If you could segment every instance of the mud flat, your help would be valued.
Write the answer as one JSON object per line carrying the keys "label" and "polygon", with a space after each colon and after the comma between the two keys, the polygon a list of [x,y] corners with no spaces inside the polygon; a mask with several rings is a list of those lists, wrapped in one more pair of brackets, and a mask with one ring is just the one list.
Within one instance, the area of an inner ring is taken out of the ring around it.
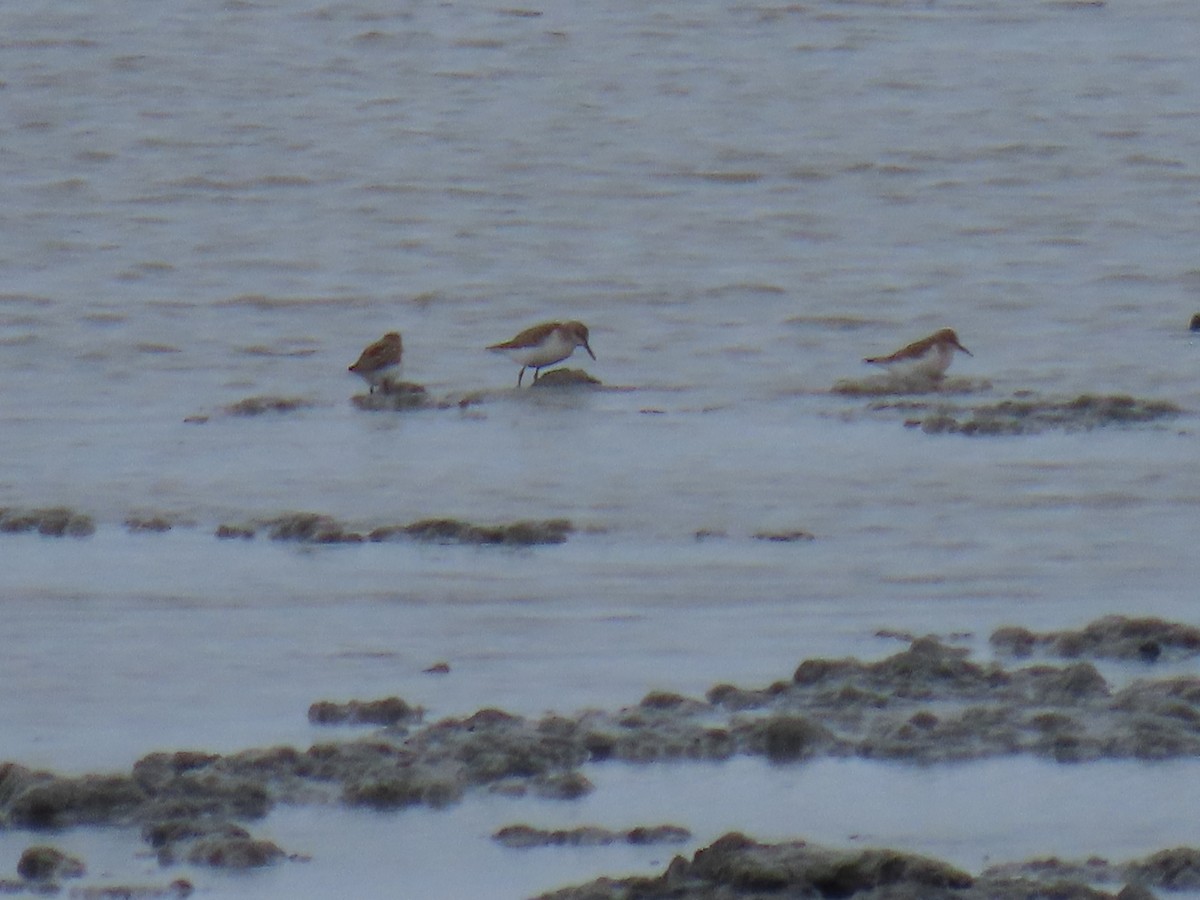
{"label": "mud flat", "polygon": [[1067,399],[1021,396],[986,404],[960,404],[943,401],[907,400],[878,401],[869,405],[872,412],[902,416],[905,427],[918,428],[929,434],[959,434],[967,436],[1004,436],[1037,434],[1049,431],[1088,431],[1104,427],[1142,425],[1170,420],[1184,413],[1180,407],[1168,401],[1144,399],[1123,395],[1081,395]]}
{"label": "mud flat", "polygon": [[406,540],[451,544],[526,546],[563,543],[574,530],[572,523],[566,519],[528,520],[496,524],[478,524],[450,518],[425,519],[405,524],[389,524],[362,529],[320,513],[299,512],[242,523],[224,523],[216,531],[216,537],[224,539],[252,539],[263,531],[271,540],[321,544],[336,544]]}
{"label": "mud flat", "polygon": [[1073,397],[1042,396],[1033,391],[1022,390],[1005,399],[973,403],[970,397],[992,391],[989,382],[956,377],[937,379],[883,375],[837,382],[830,391],[835,395],[871,399],[866,408],[867,415],[898,419],[908,428],[918,428],[927,434],[958,434],[968,436],[1006,436],[1038,434],[1049,431],[1087,431],[1112,426],[1130,426],[1166,422],[1186,412],[1171,401],[1135,397],[1121,394],[1105,395],[1084,394]]}
{"label": "mud flat", "polygon": [[[398,412],[424,410],[466,409],[503,397],[511,396],[511,390],[498,391],[476,390],[436,397],[431,395],[423,385],[407,382],[387,382],[387,390],[381,389],[372,394],[359,394],[352,397],[351,402],[357,409],[370,412]],[[541,390],[598,389],[603,387],[602,383],[582,369],[560,368],[547,371],[528,386]]]}
{"label": "mud flat", "polygon": [[[256,417],[268,414],[286,414],[313,408],[318,404],[306,397],[292,397],[272,395],[259,395],[245,398],[221,408],[215,415],[231,417]],[[186,417],[183,421],[188,424],[204,424],[211,420],[214,414],[201,412]]]}
{"label": "mud flat", "polygon": [[[367,526],[348,522],[318,512],[290,512],[237,522],[225,522],[215,527],[214,536],[220,539],[253,539],[261,534],[274,541],[314,544],[345,544],[390,542],[406,540],[430,543],[473,545],[532,546],[564,543],[576,529],[572,522],[561,518],[490,523],[476,523],[448,517],[424,519],[407,523],[391,523]],[[90,537],[98,528],[92,516],[69,507],[0,508],[0,535],[34,533],[47,537]],[[130,534],[165,534],[179,526],[194,527],[194,522],[181,520],[169,513],[129,515],[123,525]]]}
{"label": "mud flat", "polygon": [[569,387],[599,387],[603,383],[582,369],[560,368],[546,371],[535,381],[531,383],[531,387],[542,389]]}
{"label": "mud flat", "polygon": [[429,395],[424,385],[408,382],[397,382],[385,381],[378,392],[354,395],[351,399],[352,404],[358,409],[366,411],[401,411],[437,408],[440,404]]}
{"label": "mud flat", "polygon": [[16,533],[35,532],[44,536],[57,537],[87,537],[94,533],[96,525],[91,516],[68,507],[50,507],[29,509],[0,508],[0,533]]}
{"label": "mud flat", "polygon": [[885,373],[867,375],[860,378],[840,380],[833,385],[831,393],[852,397],[882,397],[926,395],[945,396],[984,392],[991,388],[991,384],[985,381],[953,376],[935,379],[917,374],[907,376]]}
{"label": "mud flat", "polygon": [[[1196,850],[1170,851],[1115,866],[1099,859],[1076,863],[1048,860],[990,868],[974,876],[937,860],[887,849],[841,850],[811,845],[803,841],[764,844],[738,833],[730,833],[695,853],[690,860],[678,855],[659,876],[619,879],[601,878],[587,884],[540,895],[536,900],[675,900],[764,900],[775,897],[833,898],[853,897],[862,900],[1034,900],[1145,900],[1154,896],[1149,887],[1169,889],[1194,886],[1200,873]],[[1116,882],[1113,893],[1092,886]]]}
{"label": "mud flat", "polygon": [[[43,837],[60,829],[116,825],[138,830],[159,864],[251,870],[300,858],[251,832],[254,825],[280,804],[331,805],[381,812],[451,806],[473,792],[570,802],[596,791],[587,768],[650,762],[718,761],[750,756],[789,766],[820,758],[851,758],[927,765],[1021,754],[1061,763],[1200,758],[1200,676],[1155,676],[1159,661],[1194,654],[1200,642],[1196,628],[1156,619],[1109,616],[1076,631],[1039,635],[1016,628],[998,629],[992,644],[1026,653],[1070,647],[1068,660],[1017,665],[973,661],[967,651],[932,637],[914,638],[906,649],[880,660],[808,659],[787,677],[766,686],[715,685],[700,698],[655,690],[631,707],[528,718],[493,708],[425,724],[423,709],[400,698],[313,702],[309,721],[331,728],[356,725],[356,733],[300,749],[283,745],[221,755],[197,750],[149,753],[129,771],[65,777],[9,762],[0,765],[0,826]],[[1200,885],[1200,850],[1173,848],[1131,863],[1027,863],[1028,868],[968,874],[945,864],[893,851],[820,849],[796,840],[770,846],[733,834],[651,878],[607,882],[548,897],[755,897],[767,895],[893,897],[923,896],[994,897],[1040,896],[1028,883],[1054,878],[1054,897],[1109,897],[1091,884],[1123,880],[1126,900],[1157,886]],[[495,833],[494,841],[521,853],[527,848],[684,841],[695,822],[640,823],[626,830],[548,829],[517,821]],[[1125,686],[1110,685],[1091,659],[1132,659],[1143,675]],[[51,846],[27,871],[51,873],[43,882],[84,869],[84,859],[60,869]]]}
{"label": "mud flat", "polygon": [[1133,618],[1122,616],[1108,616],[1091,623],[1082,629],[1040,633],[1017,627],[1000,628],[990,636],[990,644],[996,651],[1016,657],[1027,657],[1038,653],[1063,658],[1090,657],[1104,659],[1137,660],[1148,662],[1185,659],[1200,655],[1200,628],[1151,617]]}
{"label": "mud flat", "polygon": [[493,840],[509,848],[524,848],[558,846],[600,846],[622,842],[632,844],[681,843],[691,838],[691,831],[678,826],[664,825],[647,827],[641,826],[622,831],[592,826],[555,830],[539,829],[522,823],[501,828],[493,836]]}

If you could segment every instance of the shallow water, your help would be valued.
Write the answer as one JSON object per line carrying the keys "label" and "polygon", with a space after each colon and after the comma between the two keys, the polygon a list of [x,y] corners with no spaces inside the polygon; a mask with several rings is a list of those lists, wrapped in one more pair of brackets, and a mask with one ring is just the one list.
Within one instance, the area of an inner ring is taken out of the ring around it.
{"label": "shallow water", "polygon": [[[69,506],[96,517],[97,534],[83,540],[0,534],[0,593],[8,639],[0,668],[3,757],[67,772],[123,768],[151,749],[226,749],[315,738],[303,714],[314,699],[400,695],[439,716],[493,705],[525,713],[629,704],[653,688],[699,694],[719,680],[755,685],[786,677],[802,657],[890,653],[877,629],[967,634],[980,653],[993,626],[1067,627],[1116,611],[1195,621],[1198,347],[1185,325],[1200,306],[1197,216],[1200,91],[1193,76],[1196,7],[1166,0],[1132,6],[1022,3],[592,4],[585,9],[267,3],[0,11],[0,135],[2,507]],[[829,388],[868,375],[861,358],[886,352],[949,323],[975,355],[954,361],[970,401],[1117,393],[1177,403],[1180,418],[1133,428],[1001,438],[926,435]],[[215,527],[290,510],[324,512],[363,527],[448,515],[480,523],[566,516],[580,529],[564,545],[523,550],[383,544],[330,547],[215,540]],[[617,391],[544,395],[515,390],[515,366],[481,348],[555,316],[587,321],[598,360],[585,368]],[[404,414],[362,412],[347,402],[363,386],[344,370],[365,344],[394,327],[405,334],[407,375],[441,398],[488,390],[480,405]],[[306,398],[309,408],[249,418],[222,415],[224,406],[260,394]],[[312,864],[238,883],[267,897],[276,878],[319,881],[325,861],[316,845]],[[162,513],[180,524],[166,535],[126,533],[126,516]],[[396,825],[418,842],[453,812],[405,814]],[[1085,836],[1116,856],[1127,837],[1101,814]],[[891,839],[882,802],[843,830]],[[977,830],[1004,860],[1029,851],[1014,835]],[[1160,828],[1165,845],[1193,841],[1183,815]],[[753,535],[801,529],[817,540],[777,545]],[[1096,775],[1087,766],[1055,773],[1084,792]],[[1130,766],[1156,790],[1173,779],[1164,768]],[[737,826],[765,838],[773,820],[765,809]],[[999,801],[1005,790],[967,771],[972,790]],[[561,883],[540,852],[538,890]],[[449,677],[422,673],[445,659]]]}

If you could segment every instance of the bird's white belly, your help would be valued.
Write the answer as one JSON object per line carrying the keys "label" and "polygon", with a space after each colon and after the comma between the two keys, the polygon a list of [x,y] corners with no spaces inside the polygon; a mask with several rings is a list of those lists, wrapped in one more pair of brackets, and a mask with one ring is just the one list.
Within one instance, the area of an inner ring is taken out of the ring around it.
{"label": "bird's white belly", "polygon": [[888,366],[892,373],[905,377],[911,376],[936,379],[941,377],[950,366],[953,356],[953,347],[937,346],[930,349],[919,358],[898,361]]}
{"label": "bird's white belly", "polygon": [[556,333],[541,344],[536,346],[523,348],[507,348],[503,351],[513,360],[524,366],[535,367],[542,367],[562,360],[570,356],[574,349],[574,343],[564,339]]}

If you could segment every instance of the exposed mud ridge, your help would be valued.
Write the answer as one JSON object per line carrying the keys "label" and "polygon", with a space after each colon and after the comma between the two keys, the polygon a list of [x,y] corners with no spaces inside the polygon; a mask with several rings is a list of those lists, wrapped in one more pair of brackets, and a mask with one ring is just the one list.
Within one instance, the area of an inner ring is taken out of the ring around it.
{"label": "exposed mud ridge", "polygon": [[503,827],[493,834],[492,839],[508,848],[521,849],[555,846],[599,846],[621,843],[636,845],[667,843],[684,843],[692,837],[688,829],[676,825],[641,826],[622,831],[592,826],[585,826],[563,830],[543,830],[522,823]]}
{"label": "exposed mud ridge", "polygon": [[164,533],[169,531],[174,527],[174,523],[170,517],[159,515],[140,516],[132,515],[125,519],[125,528],[131,533]]}
{"label": "exposed mud ridge", "polygon": [[560,368],[547,371],[541,374],[530,386],[542,389],[568,387],[597,387],[602,385],[601,381],[581,369]]}
{"label": "exposed mud ridge", "polygon": [[1065,658],[1087,657],[1105,659],[1140,660],[1145,662],[1192,657],[1200,653],[1200,628],[1151,617],[1133,618],[1122,616],[1109,616],[1091,623],[1081,630],[1035,633],[1020,627],[1000,628],[991,635],[989,644],[999,652],[1018,657],[1028,657],[1038,652]]}
{"label": "exposed mud ridge", "polygon": [[[254,417],[266,414],[284,414],[315,407],[316,403],[310,399],[302,397],[288,397],[265,395],[246,398],[221,408],[218,414],[235,417]],[[186,417],[183,421],[189,424],[203,424],[209,422],[213,415],[206,413],[198,413]]]}
{"label": "exposed mud ridge", "polygon": [[[73,900],[167,900],[190,897],[195,889],[190,881],[181,878],[164,885],[141,885],[137,884],[98,886],[73,886],[66,895]],[[61,877],[83,877],[64,873],[53,875],[49,880],[28,877],[20,881],[0,877],[0,895],[59,896],[63,890],[57,879]],[[23,853],[22,862],[27,857]]]}
{"label": "exposed mud ridge", "polygon": [[476,525],[453,519],[427,519],[404,526],[394,526],[374,529],[369,536],[372,541],[388,540],[397,537],[413,538],[419,540],[440,543],[530,545],[564,543],[575,527],[566,519],[528,520],[499,525]]}
{"label": "exposed mud ridge", "polygon": [[1155,888],[1170,891],[1200,891],[1200,848],[1178,847],[1154,853],[1146,857],[1119,863],[1112,863],[1102,858],[1093,857],[1086,860],[1062,860],[1056,857],[991,866],[982,874],[995,878],[1019,878],[1042,883],[1052,882],[1119,883],[1123,881],[1144,888]]}
{"label": "exposed mud ridge", "polygon": [[[753,539],[763,541],[778,543],[810,542],[815,540],[815,535],[805,530],[799,529],[783,531],[760,531],[753,534]],[[700,539],[700,531],[695,534]]]}
{"label": "exposed mud ridge", "polygon": [[1082,431],[1115,425],[1145,424],[1181,415],[1182,409],[1169,401],[1139,399],[1123,395],[1101,396],[1081,395],[1071,400],[1031,397],[1022,397],[989,404],[963,406],[945,402],[909,401],[890,401],[871,404],[871,411],[903,414],[905,425],[932,434],[952,433],[970,436],[995,436],[1036,434],[1051,430]]}
{"label": "exposed mud ridge", "polygon": [[[816,540],[816,535],[805,529],[797,528],[780,530],[759,530],[749,535],[749,539],[771,543],[808,543]],[[730,534],[724,529],[702,528],[694,531],[691,536],[698,542],[730,539]]]}
{"label": "exposed mud ridge", "polygon": [[[477,390],[435,397],[429,394],[423,385],[406,382],[390,382],[387,390],[378,390],[373,394],[359,394],[351,397],[351,403],[362,411],[392,411],[465,409],[483,404],[491,400],[511,396],[512,390]],[[604,387],[602,382],[581,369],[560,368],[545,372],[534,382],[529,383],[529,387],[544,389],[595,389]]]}
{"label": "exposed mud ridge", "polygon": [[359,409],[369,411],[399,411],[435,408],[440,405],[428,393],[424,386],[416,383],[385,380],[380,384],[380,389],[373,393],[358,394],[351,397],[351,403]]}
{"label": "exposed mud ridge", "polygon": [[341,704],[330,701],[318,701],[309,707],[308,718],[311,723],[324,725],[357,725],[361,724],[394,725],[403,722],[418,722],[424,714],[423,708],[412,706],[399,697],[390,697],[374,701],[359,701],[353,700]]}
{"label": "exposed mud ridge", "polygon": [[74,537],[87,537],[95,532],[95,523],[91,516],[87,515],[66,507],[53,507],[49,508],[25,509],[0,508],[0,533],[11,533],[36,532],[42,535],[57,537],[69,536]]}
{"label": "exposed mud ridge", "polygon": [[17,872],[23,878],[30,881],[49,881],[64,878],[80,878],[86,873],[86,864],[76,857],[67,854],[52,846],[44,845],[37,845],[26,848],[18,861]]}
{"label": "exposed mud ridge", "polygon": [[247,398],[224,407],[222,411],[227,415],[234,416],[257,416],[269,413],[288,413],[313,407],[315,403],[309,399],[301,397],[256,396]]}
{"label": "exposed mud ridge", "polygon": [[194,889],[190,881],[180,878],[164,886],[135,884],[131,885],[93,886],[74,888],[69,893],[70,900],[171,900],[171,898],[185,898],[191,896]]}
{"label": "exposed mud ridge", "polygon": [[[1149,888],[1179,889],[1194,886],[1196,850],[1174,850],[1114,867],[1102,861],[1077,865],[1048,861],[990,868],[976,877],[938,860],[888,849],[839,850],[796,841],[767,845],[733,832],[697,851],[690,860],[677,855],[660,876],[601,880],[540,895],[536,900],[679,900],[765,900],[776,897],[841,898],[853,897],[859,900],[1030,900],[1037,897],[1073,900],[1154,900]],[[1117,887],[1115,894],[1100,889],[1095,884]]]}
{"label": "exposed mud ridge", "polygon": [[856,379],[838,380],[831,389],[832,393],[855,397],[886,397],[890,396],[971,394],[992,389],[989,382],[959,377],[930,378],[919,374],[904,375],[884,373],[866,376]]}
{"label": "exposed mud ridge", "polygon": [[[155,849],[162,865],[185,859],[193,864],[227,868],[249,868],[270,864],[286,854],[269,841],[256,840],[232,819],[260,819],[274,804],[268,786],[271,766],[261,766],[265,751],[247,751],[231,763],[216,755],[192,752],[151,754],[136,763],[130,775],[111,774],[61,777],[10,763],[0,764],[0,826],[45,831],[84,825],[141,825],[143,838]],[[37,870],[48,869],[47,862],[28,863]]]}
{"label": "exposed mud ridge", "polygon": [[323,544],[334,544],[412,540],[450,544],[527,546],[564,543],[574,530],[572,523],[566,519],[526,520],[494,525],[480,525],[449,518],[421,520],[413,523],[377,526],[368,530],[357,529],[330,516],[316,513],[291,513],[273,518],[238,524],[221,524],[215,533],[219,539],[251,539],[263,530],[271,540]]}

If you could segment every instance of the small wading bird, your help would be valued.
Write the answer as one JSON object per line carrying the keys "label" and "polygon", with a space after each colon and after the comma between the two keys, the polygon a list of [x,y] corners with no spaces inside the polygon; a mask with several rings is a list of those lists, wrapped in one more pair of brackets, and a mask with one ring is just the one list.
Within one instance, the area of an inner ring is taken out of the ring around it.
{"label": "small wading bird", "polygon": [[949,328],[943,328],[931,335],[908,345],[888,356],[867,358],[865,362],[885,367],[889,373],[901,376],[919,376],[934,380],[941,379],[951,363],[956,350],[972,355],[960,342],[955,332]]}
{"label": "small wading bird", "polygon": [[355,363],[348,367],[348,371],[362,377],[370,386],[369,392],[373,394],[377,386],[384,385],[385,389],[388,377],[391,373],[398,371],[401,363],[403,348],[401,336],[399,332],[390,332],[366,348]]}
{"label": "small wading bird", "polygon": [[569,321],[564,323],[552,322],[536,325],[521,332],[509,341],[488,346],[488,350],[505,354],[522,366],[518,378],[519,388],[526,368],[534,368],[534,383],[538,379],[541,368],[563,361],[572,355],[576,347],[582,346],[592,358],[597,359],[588,342],[589,330],[582,322]]}

